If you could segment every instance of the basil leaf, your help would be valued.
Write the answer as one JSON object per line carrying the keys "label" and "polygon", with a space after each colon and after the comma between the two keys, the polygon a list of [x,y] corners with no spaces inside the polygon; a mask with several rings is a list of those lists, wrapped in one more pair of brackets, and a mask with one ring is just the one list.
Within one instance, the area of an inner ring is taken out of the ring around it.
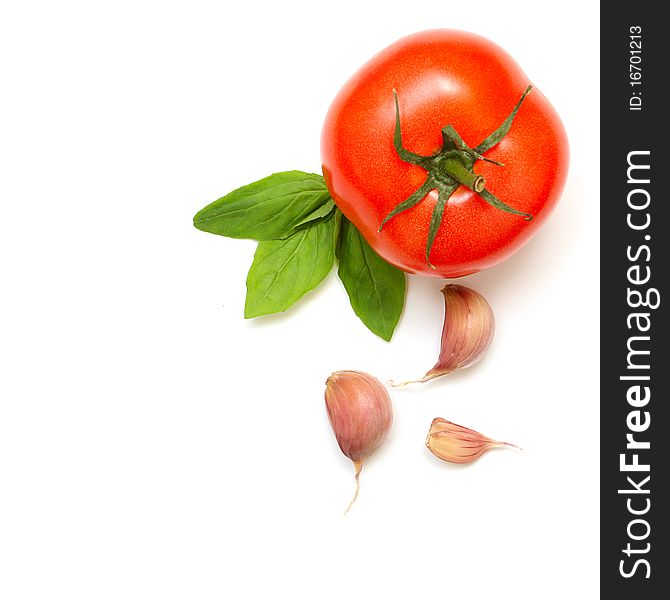
{"label": "basil leaf", "polygon": [[194,226],[203,231],[234,238],[245,238],[261,240],[279,239],[288,237],[316,211],[332,201],[322,176],[298,171],[288,171],[274,174],[261,180],[240,188],[213,202],[198,212],[194,218]]}
{"label": "basil leaf", "polygon": [[318,221],[297,231],[288,238],[281,240],[260,241],[247,277],[247,293],[245,305],[245,319],[285,311],[301,297],[319,284],[330,271],[334,263],[336,234],[339,220],[334,213],[330,218]]}
{"label": "basil leaf", "polygon": [[339,262],[338,274],[344,285],[354,311],[366,326],[374,333],[389,342],[403,310],[406,286],[406,278],[404,272],[389,264],[376,254],[355,227],[343,216],[337,250],[337,255]]}
{"label": "basil leaf", "polygon": [[330,199],[320,207],[313,212],[300,222],[295,225],[295,230],[301,227],[312,223],[317,220],[322,220],[330,216],[336,209],[334,201]]}

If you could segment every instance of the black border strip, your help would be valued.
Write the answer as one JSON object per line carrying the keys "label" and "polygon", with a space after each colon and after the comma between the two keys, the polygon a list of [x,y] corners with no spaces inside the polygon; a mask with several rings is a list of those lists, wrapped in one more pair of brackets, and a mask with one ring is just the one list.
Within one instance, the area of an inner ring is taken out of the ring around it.
{"label": "black border strip", "polygon": [[670,343],[664,301],[670,302],[667,283],[670,266],[666,213],[670,198],[662,185],[668,169],[663,165],[670,151],[663,142],[668,128],[670,109],[662,104],[661,83],[668,80],[667,42],[670,38],[664,26],[658,3],[634,2],[624,5],[601,2],[601,563],[601,598],[661,599],[670,595],[670,555],[667,514],[670,510],[668,447],[670,443],[668,378],[670,371]]}

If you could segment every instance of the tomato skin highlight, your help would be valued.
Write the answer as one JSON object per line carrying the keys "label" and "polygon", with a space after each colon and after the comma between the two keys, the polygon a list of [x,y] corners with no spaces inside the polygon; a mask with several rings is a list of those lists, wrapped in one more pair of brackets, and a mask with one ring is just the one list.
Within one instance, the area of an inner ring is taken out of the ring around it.
{"label": "tomato skin highlight", "polygon": [[508,258],[536,233],[556,205],[566,180],[569,160],[567,137],[557,113],[537,88],[525,99],[506,137],[484,155],[505,165],[501,167],[478,159],[473,170],[485,178],[487,189],[508,205],[533,215],[531,222],[493,207],[474,192],[460,185],[449,200],[430,257],[435,270],[428,265],[425,255],[430,219],[438,195],[435,189],[414,207],[395,216],[378,231],[382,219],[423,184],[428,174],[422,167],[401,161],[394,147],[395,110],[393,89],[398,93],[403,146],[416,154],[431,155],[442,146],[441,129],[450,123],[472,149],[505,120],[530,82],[515,61],[497,45],[475,34],[453,30],[429,30],[403,38],[373,57],[342,88],[331,105],[324,124],[321,141],[323,174],[335,203],[381,257],[409,273],[450,278],[459,277],[488,268]]}

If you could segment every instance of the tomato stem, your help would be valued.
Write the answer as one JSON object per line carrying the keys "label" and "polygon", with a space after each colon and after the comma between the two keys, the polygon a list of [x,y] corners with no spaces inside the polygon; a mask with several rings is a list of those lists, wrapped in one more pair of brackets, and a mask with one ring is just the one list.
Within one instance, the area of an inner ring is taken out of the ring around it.
{"label": "tomato stem", "polygon": [[413,153],[402,146],[399,102],[397,92],[393,89],[396,119],[394,135],[394,146],[399,157],[405,162],[420,166],[429,173],[423,185],[408,198],[394,207],[392,211],[384,217],[379,228],[380,233],[386,223],[400,213],[413,207],[426,197],[433,189],[438,189],[438,200],[434,207],[429,227],[426,246],[426,263],[432,267],[430,260],[430,253],[438,231],[443,219],[444,209],[453,192],[462,185],[476,192],[482,199],[495,208],[514,215],[523,216],[525,220],[532,220],[532,215],[512,207],[501,201],[486,188],[486,180],[480,175],[473,172],[473,166],[478,159],[491,162],[502,167],[501,163],[485,158],[482,154],[499,143],[509,131],[523,101],[533,88],[530,84],[521,96],[511,112],[498,128],[473,149],[468,146],[452,125],[445,126],[442,130],[443,145],[440,151],[430,156],[423,156]]}
{"label": "tomato stem", "polygon": [[442,164],[445,174],[461,184],[478,193],[484,190],[485,184],[485,180],[482,176],[475,173],[469,169],[459,160],[455,158],[447,158]]}

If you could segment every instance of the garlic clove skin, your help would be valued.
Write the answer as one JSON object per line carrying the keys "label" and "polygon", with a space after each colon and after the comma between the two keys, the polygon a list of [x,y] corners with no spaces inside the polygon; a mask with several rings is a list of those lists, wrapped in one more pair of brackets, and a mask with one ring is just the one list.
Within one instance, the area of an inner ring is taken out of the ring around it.
{"label": "garlic clove skin", "polygon": [[445,320],[442,333],[440,354],[436,364],[425,376],[431,378],[472,366],[481,360],[491,344],[495,329],[495,320],[493,312],[487,300],[480,294],[474,290],[458,284],[448,284],[441,290],[445,300]]}
{"label": "garlic clove skin", "polygon": [[342,453],[356,463],[361,463],[373,453],[383,442],[392,423],[392,408],[389,395],[385,387],[374,377],[366,373],[355,371],[338,371],[331,374],[326,383],[325,401],[330,422]]}
{"label": "garlic clove skin", "polygon": [[392,406],[388,392],[381,382],[367,373],[356,371],[338,371],[331,374],[326,383],[325,401],[330,423],[341,451],[354,463],[357,488],[349,509],[357,497],[359,488],[359,477],[363,463],[384,441],[393,421]]}
{"label": "garlic clove skin", "polygon": [[491,439],[473,430],[456,424],[441,418],[435,418],[432,423],[426,441],[426,446],[437,457],[448,462],[463,464],[474,462],[490,449],[498,447],[507,447],[520,448],[512,444]]}
{"label": "garlic clove skin", "polygon": [[441,290],[445,301],[445,315],[441,338],[440,354],[437,362],[421,379],[392,385],[397,387],[413,383],[422,383],[457,370],[472,366],[481,360],[490,346],[495,332],[495,320],[493,311],[485,298],[473,289],[457,284],[448,284]]}

